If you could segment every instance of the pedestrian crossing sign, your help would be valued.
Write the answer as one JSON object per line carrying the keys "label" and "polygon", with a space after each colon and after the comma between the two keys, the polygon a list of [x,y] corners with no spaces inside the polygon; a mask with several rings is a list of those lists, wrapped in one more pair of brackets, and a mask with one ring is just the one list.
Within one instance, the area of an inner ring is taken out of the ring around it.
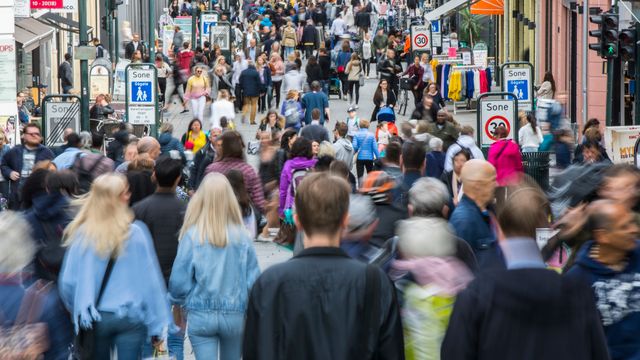
{"label": "pedestrian crossing sign", "polygon": [[130,95],[131,97],[130,102],[133,104],[145,104],[153,102],[151,97],[152,95],[152,82],[148,81],[133,81],[131,84]]}

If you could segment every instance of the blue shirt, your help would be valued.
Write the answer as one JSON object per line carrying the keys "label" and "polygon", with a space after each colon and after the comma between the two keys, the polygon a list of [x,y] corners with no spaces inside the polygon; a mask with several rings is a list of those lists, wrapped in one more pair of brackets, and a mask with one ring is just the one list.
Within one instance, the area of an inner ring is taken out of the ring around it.
{"label": "blue shirt", "polygon": [[457,235],[468,243],[472,248],[477,256],[481,251],[490,249],[492,244],[496,241],[496,236],[491,224],[491,218],[488,211],[481,211],[475,202],[464,194],[458,205],[452,214],[449,222]]}
{"label": "blue shirt", "polygon": [[305,114],[305,124],[310,124],[312,120],[312,113],[313,109],[319,109],[320,113],[320,124],[324,126],[325,118],[325,109],[329,107],[328,96],[323,92],[312,92],[304,95],[301,102],[302,108],[306,109]]}
{"label": "blue shirt", "polygon": [[[68,147],[64,152],[56,157],[53,162],[56,166],[58,170],[71,168],[75,162],[78,153],[80,153],[83,151],[81,149],[74,147]],[[83,154],[79,156],[84,156]]]}

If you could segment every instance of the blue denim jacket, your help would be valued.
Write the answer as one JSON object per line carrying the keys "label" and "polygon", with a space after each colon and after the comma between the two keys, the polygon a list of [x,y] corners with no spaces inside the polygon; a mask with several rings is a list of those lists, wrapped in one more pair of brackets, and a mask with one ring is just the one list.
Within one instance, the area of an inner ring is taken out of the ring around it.
{"label": "blue denim jacket", "polygon": [[492,227],[489,212],[482,212],[475,202],[464,194],[461,200],[451,216],[449,221],[458,236],[467,242],[472,248],[477,257],[480,252],[491,249],[491,244],[496,241],[496,235]]}
{"label": "blue denim jacket", "polygon": [[247,306],[249,292],[253,284],[260,274],[256,254],[250,238],[243,226],[228,226],[227,230],[228,238],[227,246],[219,248],[206,241],[202,245],[198,239],[195,228],[190,229],[180,241],[176,258],[174,262],[169,283],[170,300],[175,304],[179,304],[188,310],[205,311],[244,312]]}

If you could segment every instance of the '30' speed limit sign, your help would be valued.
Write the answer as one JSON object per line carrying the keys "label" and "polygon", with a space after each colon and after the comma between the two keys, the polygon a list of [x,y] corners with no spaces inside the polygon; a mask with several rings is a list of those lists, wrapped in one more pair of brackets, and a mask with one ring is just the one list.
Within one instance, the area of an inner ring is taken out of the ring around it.
{"label": "'30' speed limit sign", "polygon": [[411,27],[411,37],[412,41],[411,42],[413,51],[420,50],[427,50],[430,48],[431,28],[430,26],[419,25],[415,25]]}

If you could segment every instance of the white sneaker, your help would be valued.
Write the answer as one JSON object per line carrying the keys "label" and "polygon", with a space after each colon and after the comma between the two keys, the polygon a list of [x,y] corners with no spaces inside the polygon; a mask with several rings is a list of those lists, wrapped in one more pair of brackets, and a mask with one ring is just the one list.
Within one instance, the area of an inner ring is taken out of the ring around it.
{"label": "white sneaker", "polygon": [[256,241],[261,242],[273,242],[275,236],[271,236],[265,237],[264,235],[260,234],[256,239]]}

